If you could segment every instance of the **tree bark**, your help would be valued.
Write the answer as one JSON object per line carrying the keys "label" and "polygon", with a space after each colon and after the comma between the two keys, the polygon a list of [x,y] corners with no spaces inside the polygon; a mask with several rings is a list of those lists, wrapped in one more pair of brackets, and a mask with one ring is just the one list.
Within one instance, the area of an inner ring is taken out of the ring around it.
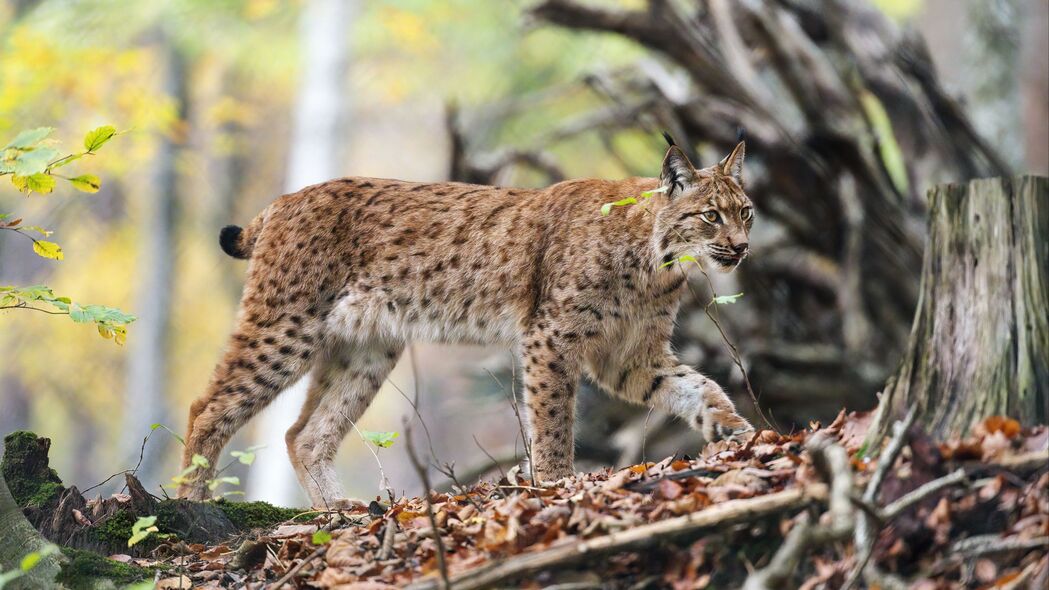
{"label": "tree bark", "polygon": [[918,407],[918,417],[936,438],[965,435],[974,424],[991,415],[1007,415],[1029,425],[1049,421],[1049,191],[1049,178],[1034,176],[974,180],[966,184],[937,185],[929,193],[928,239],[923,261],[920,298],[906,352],[897,371],[885,387],[872,433],[883,434],[892,420],[903,415],[912,406]]}

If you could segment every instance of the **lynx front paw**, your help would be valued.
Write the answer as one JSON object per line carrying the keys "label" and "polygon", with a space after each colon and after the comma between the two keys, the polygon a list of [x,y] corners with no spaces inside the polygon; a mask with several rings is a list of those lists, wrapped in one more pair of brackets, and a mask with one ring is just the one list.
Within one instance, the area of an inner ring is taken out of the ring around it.
{"label": "lynx front paw", "polygon": [[696,420],[705,439],[709,442],[722,439],[735,439],[740,438],[754,431],[753,426],[745,419],[737,414],[731,401],[721,388],[709,380],[703,396],[704,404],[699,413]]}

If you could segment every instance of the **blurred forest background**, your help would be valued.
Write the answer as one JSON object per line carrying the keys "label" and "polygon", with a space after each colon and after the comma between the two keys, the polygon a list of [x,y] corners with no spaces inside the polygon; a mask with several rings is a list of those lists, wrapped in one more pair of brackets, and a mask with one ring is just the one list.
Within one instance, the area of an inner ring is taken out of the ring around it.
{"label": "blurred forest background", "polygon": [[[0,212],[10,211],[52,229],[66,252],[63,262],[34,257],[18,236],[0,235],[0,284],[47,284],[60,293],[137,314],[123,347],[104,341],[90,328],[23,310],[0,312],[0,433],[27,428],[53,439],[52,462],[65,481],[84,489],[138,462],[142,441],[156,422],[182,433],[190,401],[202,392],[231,327],[245,265],[221,254],[217,229],[232,222],[243,225],[276,196],[331,177],[358,175],[429,181],[453,179],[536,187],[564,177],[655,176],[665,147],[657,131],[667,127],[708,164],[743,124],[750,132],[747,174],[756,179],[757,221],[749,270],[717,280],[718,291],[745,293],[742,305],[722,308],[722,319],[748,367],[756,393],[780,428],[833,416],[839,408],[868,409],[904,346],[917,291],[923,193],[932,183],[1019,171],[1049,173],[1049,4],[1044,0],[852,0],[855,45],[830,61],[850,89],[861,77],[884,104],[862,101],[889,186],[899,233],[882,235],[910,252],[879,268],[859,267],[879,252],[827,237],[872,201],[862,178],[831,184],[792,182],[815,157],[776,160],[777,137],[803,138],[806,154],[845,149],[811,140],[837,115],[830,96],[824,113],[788,109],[780,95],[800,92],[789,80],[773,85],[734,57],[734,46],[755,63],[782,63],[785,55],[750,44],[761,33],[795,26],[778,12],[759,13],[762,2],[699,2],[698,23],[710,22],[721,46],[664,47],[633,19],[596,26],[555,2],[500,0],[80,0],[0,0],[0,140],[36,126],[56,126],[56,137],[74,146],[85,131],[106,123],[125,131],[88,164],[104,185],[91,196],[62,187],[54,195],[25,197],[7,183],[0,184]],[[361,429],[399,432],[417,387],[438,462],[455,462],[460,475],[488,461],[481,447],[499,460],[522,452],[518,426],[511,404],[513,373],[509,350],[416,345],[414,368],[407,353],[360,424]],[[619,464],[699,449],[699,438],[666,419],[587,390],[580,395],[579,467]],[[283,433],[297,414],[302,391],[291,391],[237,436],[229,450],[265,444],[254,465],[231,468],[247,497],[289,505],[304,503],[284,452]],[[868,31],[924,38],[939,81],[912,69],[933,114],[916,124],[892,101],[869,79],[882,62],[861,60],[877,37]],[[682,316],[677,344],[682,356],[722,382],[748,408],[745,389],[716,330],[693,302]],[[367,443],[351,432],[337,461],[351,497],[370,497],[379,491],[379,469]],[[178,441],[158,430],[147,444],[140,479],[153,491],[177,472]],[[695,1],[620,0],[569,4],[602,14],[694,14]],[[398,442],[376,452],[394,489],[413,492],[420,486]],[[782,0],[770,3],[791,7],[809,40],[820,37],[803,16],[820,2]],[[702,70],[709,49],[737,74],[716,88],[717,68]],[[738,21],[753,17],[758,33],[726,24],[724,16]],[[973,122],[973,134],[959,136],[952,115]],[[829,212],[815,205],[828,200],[842,204]]]}

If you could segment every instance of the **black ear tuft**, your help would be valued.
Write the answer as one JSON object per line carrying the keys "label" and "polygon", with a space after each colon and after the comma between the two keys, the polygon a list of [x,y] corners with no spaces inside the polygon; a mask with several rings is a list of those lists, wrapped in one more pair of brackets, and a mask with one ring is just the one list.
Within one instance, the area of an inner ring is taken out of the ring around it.
{"label": "black ear tuft", "polygon": [[737,137],[736,139],[737,143],[746,141],[746,130],[742,125],[737,128]]}
{"label": "black ear tuft", "polygon": [[663,163],[660,178],[660,185],[667,187],[667,196],[671,198],[679,194],[696,181],[696,170],[679,146],[673,145],[668,150]]}
{"label": "black ear tuft", "polygon": [[667,142],[669,146],[675,146],[677,145],[675,141],[668,131],[664,130],[662,134],[664,138]]}

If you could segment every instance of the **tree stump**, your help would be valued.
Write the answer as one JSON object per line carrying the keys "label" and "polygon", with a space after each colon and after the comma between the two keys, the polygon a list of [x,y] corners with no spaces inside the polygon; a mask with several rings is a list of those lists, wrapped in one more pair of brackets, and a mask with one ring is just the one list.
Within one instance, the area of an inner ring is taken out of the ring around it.
{"label": "tree stump", "polygon": [[1027,425],[1049,421],[1049,211],[1049,178],[1023,175],[1012,179],[996,178],[936,186],[929,193],[928,233],[921,278],[920,297],[906,352],[895,375],[886,383],[871,434],[884,435],[889,423],[916,405],[919,419],[932,434],[944,437],[966,434],[974,424],[991,415],[1008,415]]}

